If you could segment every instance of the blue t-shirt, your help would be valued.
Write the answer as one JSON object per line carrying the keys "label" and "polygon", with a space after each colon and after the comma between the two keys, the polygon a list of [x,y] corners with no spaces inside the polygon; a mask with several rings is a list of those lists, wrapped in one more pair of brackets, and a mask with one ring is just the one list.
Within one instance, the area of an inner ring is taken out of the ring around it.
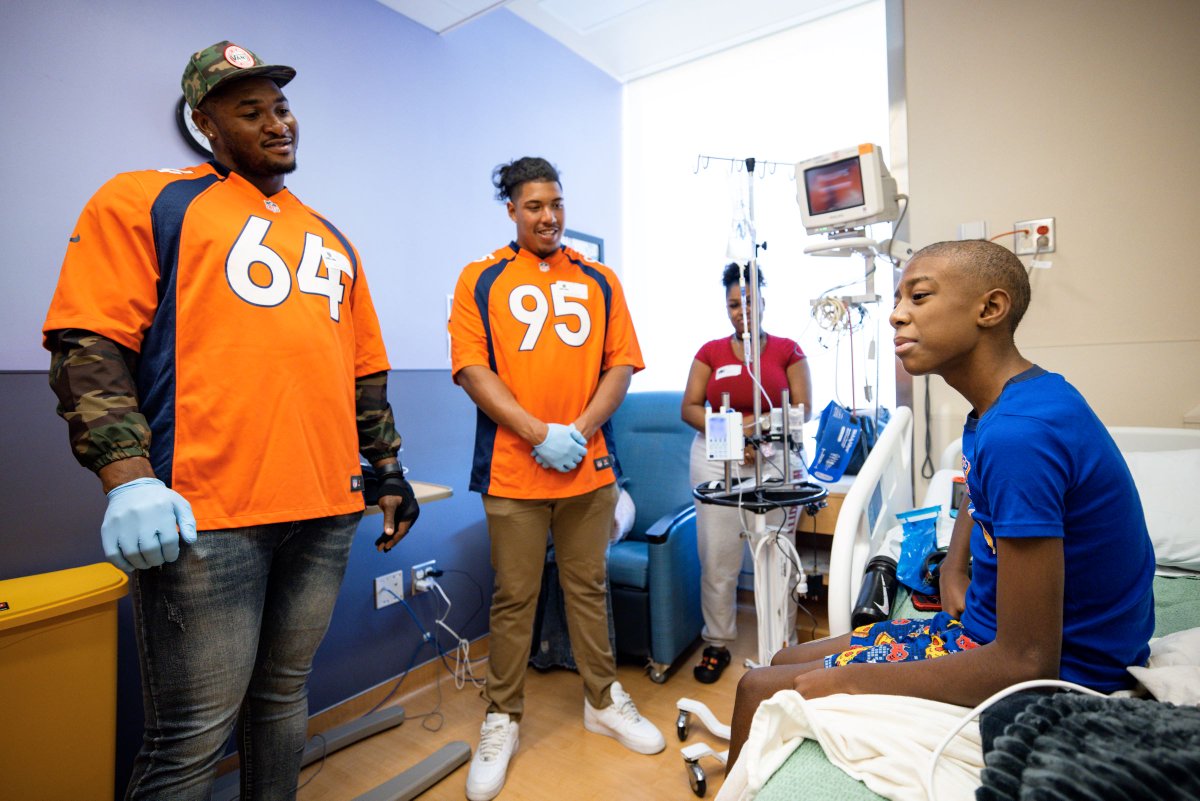
{"label": "blue t-shirt", "polygon": [[1008,381],[996,403],[980,418],[969,414],[963,434],[963,463],[974,522],[971,538],[972,576],[962,621],[969,634],[984,643],[995,639],[997,560],[995,538],[1052,537],[1063,538],[1064,565],[1063,632],[1059,677],[1102,691],[1120,690],[1133,684],[1125,666],[1146,664],[1154,622],[1152,583],[1155,562],[1141,504],[1132,476],[1114,441],[1079,392],[1061,376],[1035,366]]}

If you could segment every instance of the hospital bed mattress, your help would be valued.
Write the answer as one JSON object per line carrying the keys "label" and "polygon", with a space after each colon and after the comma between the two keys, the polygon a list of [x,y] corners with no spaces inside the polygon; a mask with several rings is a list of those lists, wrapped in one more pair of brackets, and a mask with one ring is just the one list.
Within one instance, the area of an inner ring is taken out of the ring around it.
{"label": "hospital bed mattress", "polygon": [[[858,801],[882,798],[829,762],[821,748],[815,741],[806,740],[784,763],[765,785],[757,796],[755,801],[825,801],[836,798],[840,801]],[[1156,614],[1155,638],[1194,627],[1200,619],[1200,577],[1170,577],[1156,576],[1153,583]],[[915,612],[906,596],[896,607],[895,617],[927,617],[925,613]]]}

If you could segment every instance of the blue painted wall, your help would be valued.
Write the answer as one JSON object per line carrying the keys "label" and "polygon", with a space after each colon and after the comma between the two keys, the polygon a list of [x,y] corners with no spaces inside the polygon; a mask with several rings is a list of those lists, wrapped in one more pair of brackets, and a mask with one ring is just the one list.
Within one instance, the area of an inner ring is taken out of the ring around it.
{"label": "blue painted wall", "polygon": [[[373,610],[372,578],[434,557],[442,568],[463,570],[440,579],[455,602],[449,624],[471,639],[485,633],[491,574],[480,501],[467,491],[474,422],[474,408],[449,378],[444,301],[463,265],[513,238],[513,225],[492,195],[491,168],[518,155],[543,154],[562,169],[571,227],[606,238],[606,252],[619,253],[620,85],[508,12],[496,12],[441,38],[372,0],[213,0],[202,7],[138,0],[102,4],[78,0],[10,0],[0,5],[0,108],[0,173],[5,176],[6,213],[0,217],[0,235],[9,255],[0,264],[0,455],[5,463],[0,489],[0,580],[100,561],[98,527],[105,505],[96,480],[74,462],[46,380],[47,355],[40,349],[40,330],[72,225],[89,196],[114,173],[131,169],[189,165],[199,160],[179,138],[173,116],[183,64],[192,51],[225,38],[241,42],[270,60],[296,66],[299,76],[286,90],[301,126],[299,166],[288,187],[340,227],[360,248],[393,366],[389,391],[414,477],[454,487],[455,498],[427,505],[414,532],[386,557],[373,549],[380,518],[363,522],[327,639],[316,657],[309,707],[316,713],[402,671],[422,642],[404,609]],[[120,604],[117,783],[122,786],[141,734],[141,704],[129,600]],[[430,595],[413,604],[427,626],[433,621]],[[485,589],[485,608],[476,612],[479,596],[472,579]]]}

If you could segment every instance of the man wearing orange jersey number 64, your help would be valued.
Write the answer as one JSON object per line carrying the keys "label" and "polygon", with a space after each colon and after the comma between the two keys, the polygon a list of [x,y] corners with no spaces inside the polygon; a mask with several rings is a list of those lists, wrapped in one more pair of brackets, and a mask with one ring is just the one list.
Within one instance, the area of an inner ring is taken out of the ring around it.
{"label": "man wearing orange jersey number 64", "polygon": [[408,531],[419,510],[396,456],[400,443],[386,395],[387,358],[358,253],[339,230],[285,189],[285,175],[295,169],[299,127],[281,88],[296,75],[291,67],[270,64],[228,40],[194,53],[181,80],[194,122],[211,144],[213,160],[193,167],[124,173],[107,182],[87,204],[72,234],[43,333],[52,357],[51,380],[79,462],[98,473],[109,500],[100,534],[107,558],[133,575],[133,596],[146,714],[145,736],[127,791],[127,799],[208,799],[216,764],[237,721],[243,799],[294,799],[307,726],[307,676],[329,621],[364,505],[360,452],[377,469],[385,533],[377,545],[386,551]]}
{"label": "man wearing orange jersey number 64", "polygon": [[635,752],[653,754],[666,747],[661,732],[641,715],[618,681],[608,634],[605,557],[617,496],[613,446],[608,420],[626,395],[632,373],[644,366],[621,286],[611,269],[561,245],[565,205],[558,171],[544,159],[526,157],[495,168],[492,181],[516,226],[516,240],[463,270],[456,286],[450,324],[453,376],[478,406],[471,490],[481,493],[488,523],[495,580],[490,619],[490,654],[485,694],[489,707],[466,782],[470,801],[493,799],[503,787],[509,762],[518,745],[518,723],[523,713],[524,678],[545,557],[547,529],[552,532],[573,653],[585,685],[584,724],[589,731],[611,736]]}

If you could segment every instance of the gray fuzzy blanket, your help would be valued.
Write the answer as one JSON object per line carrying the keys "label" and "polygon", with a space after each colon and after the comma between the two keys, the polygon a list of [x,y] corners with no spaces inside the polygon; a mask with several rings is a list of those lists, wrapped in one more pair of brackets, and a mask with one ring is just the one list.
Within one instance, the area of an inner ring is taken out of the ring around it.
{"label": "gray fuzzy blanket", "polygon": [[976,801],[1064,801],[1076,799],[1091,801],[1142,801],[1146,799],[1200,799],[1200,709],[1134,698],[1101,698],[1070,693],[1060,693],[1039,698],[1024,709],[994,742],[986,757]]}

